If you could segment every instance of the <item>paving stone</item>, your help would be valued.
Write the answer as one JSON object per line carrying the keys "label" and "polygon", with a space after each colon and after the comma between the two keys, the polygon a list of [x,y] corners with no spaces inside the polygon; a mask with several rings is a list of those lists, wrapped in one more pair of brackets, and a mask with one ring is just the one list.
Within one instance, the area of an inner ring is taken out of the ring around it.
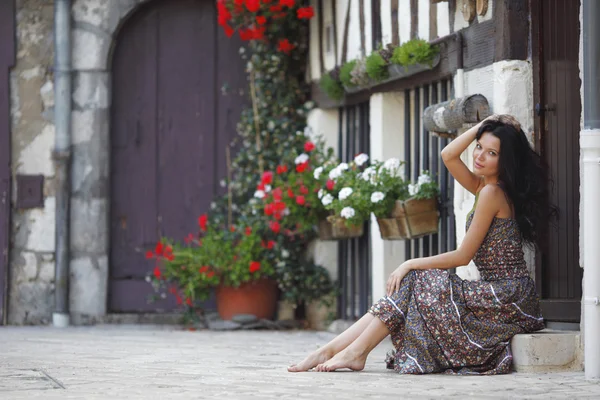
{"label": "paving stone", "polygon": [[209,399],[219,398],[276,400],[287,399],[386,399],[395,398],[418,399],[600,399],[600,383],[586,381],[582,372],[532,374],[520,373],[497,376],[400,375],[386,369],[383,360],[391,344],[387,339],[375,349],[367,361],[365,371],[353,373],[287,373],[286,367],[335,337],[329,332],[248,330],[226,331],[188,331],[181,328],[161,326],[104,325],[92,327],[75,327],[64,329],[48,327],[3,327],[0,331],[0,399],[61,399]]}

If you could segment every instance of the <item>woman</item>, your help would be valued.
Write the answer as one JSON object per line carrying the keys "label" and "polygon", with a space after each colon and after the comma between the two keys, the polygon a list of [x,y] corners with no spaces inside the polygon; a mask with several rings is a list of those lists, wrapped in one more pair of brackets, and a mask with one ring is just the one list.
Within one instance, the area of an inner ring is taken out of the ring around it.
{"label": "woman", "polygon": [[[476,196],[474,209],[468,215],[466,236],[457,250],[434,256],[408,260],[393,272],[387,282],[387,295],[373,305],[369,312],[344,332],[301,362],[288,368],[291,373],[314,369],[321,372],[343,369],[362,370],[369,353],[390,333],[395,350],[387,356],[387,367],[400,373],[419,374],[440,372],[470,374],[503,374],[511,371],[510,340],[515,334],[543,329],[544,325],[533,280],[529,276],[523,253],[523,243],[534,244],[542,241],[540,237],[550,214],[550,206],[547,201],[547,182],[540,158],[531,148],[518,122],[509,115],[493,115],[465,132],[444,148],[441,155],[446,166],[456,180]],[[444,270],[468,264],[473,258],[481,275],[481,281],[466,281]],[[461,161],[460,156],[474,139],[474,173]]]}

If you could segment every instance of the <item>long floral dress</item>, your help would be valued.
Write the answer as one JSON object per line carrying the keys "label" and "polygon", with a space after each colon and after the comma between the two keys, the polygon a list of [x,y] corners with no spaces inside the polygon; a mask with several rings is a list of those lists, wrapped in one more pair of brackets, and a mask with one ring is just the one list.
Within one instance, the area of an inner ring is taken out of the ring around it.
{"label": "long floral dress", "polygon": [[[391,296],[385,296],[373,305],[369,312],[381,319],[389,329],[395,350],[389,353],[386,362],[388,368],[404,374],[447,373],[472,374],[510,374],[512,362],[510,339],[516,334],[544,329],[544,325],[534,283],[528,273],[522,248],[522,239],[515,219],[494,218],[487,234],[474,259],[481,276],[481,281],[468,281],[446,271],[437,269],[410,271],[403,280],[400,289]],[[471,224],[474,209],[467,217],[467,230]]]}

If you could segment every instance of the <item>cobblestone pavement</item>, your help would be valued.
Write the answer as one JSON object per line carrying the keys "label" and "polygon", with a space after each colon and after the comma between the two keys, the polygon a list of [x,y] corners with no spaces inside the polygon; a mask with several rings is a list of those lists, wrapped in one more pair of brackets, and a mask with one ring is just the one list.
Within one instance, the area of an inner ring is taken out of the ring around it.
{"label": "cobblestone pavement", "polygon": [[363,372],[318,373],[314,372],[294,374],[286,372],[286,366],[329,340],[333,335],[328,333],[300,331],[286,332],[260,331],[215,332],[207,331],[184,331],[169,327],[143,326],[98,326],[61,329],[45,327],[0,327],[0,399],[178,399],[247,398],[270,399],[314,398],[325,399],[413,399],[443,398],[480,399],[559,399],[600,398],[600,383],[585,381],[583,373],[520,374],[486,377],[433,375],[425,376],[402,376],[385,369],[383,361],[389,342],[385,341],[372,353]]}

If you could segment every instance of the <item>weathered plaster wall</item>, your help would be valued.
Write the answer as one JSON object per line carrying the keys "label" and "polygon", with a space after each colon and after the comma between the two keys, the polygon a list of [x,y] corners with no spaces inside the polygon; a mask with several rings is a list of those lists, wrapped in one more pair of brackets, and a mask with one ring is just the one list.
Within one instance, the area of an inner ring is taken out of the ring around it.
{"label": "weathered plaster wall", "polygon": [[[17,0],[16,28],[17,50],[15,67],[11,72],[12,157],[13,193],[12,237],[8,308],[8,323],[13,324],[41,324],[49,322],[52,308],[54,268],[54,170],[51,155],[54,140],[52,67],[53,63],[53,2],[42,0]],[[44,206],[39,208],[15,210],[17,188],[16,174],[43,175],[45,179],[44,192]]]}

